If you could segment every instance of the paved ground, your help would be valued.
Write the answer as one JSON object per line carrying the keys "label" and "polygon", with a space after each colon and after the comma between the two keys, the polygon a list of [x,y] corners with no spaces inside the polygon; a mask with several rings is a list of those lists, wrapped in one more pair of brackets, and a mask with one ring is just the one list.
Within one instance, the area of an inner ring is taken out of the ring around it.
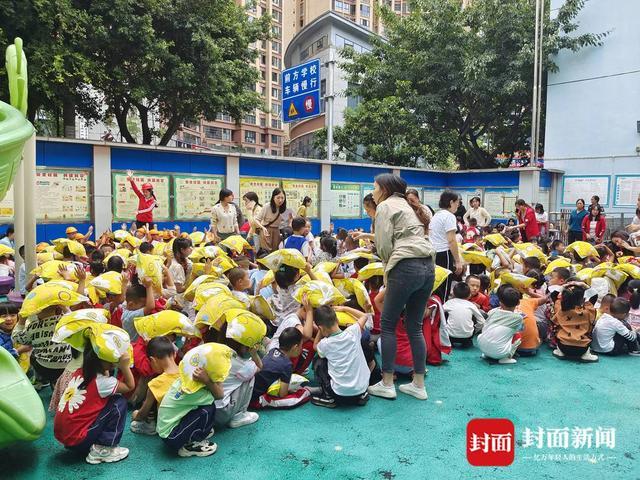
{"label": "paved ground", "polygon": [[[556,360],[546,348],[538,358],[522,359],[514,366],[489,365],[479,358],[478,349],[454,352],[446,366],[430,367],[428,378],[429,401],[421,402],[402,395],[395,401],[372,398],[367,406],[332,411],[308,404],[296,410],[264,412],[258,423],[235,430],[218,431],[214,437],[219,447],[214,457],[182,459],[167,453],[157,437],[134,436],[127,430],[121,444],[131,449],[130,457],[118,464],[91,466],[67,452],[53,439],[51,419],[42,438],[33,443],[17,445],[0,452],[0,477],[8,479],[175,479],[181,476],[227,479],[420,479],[424,478],[459,479],[572,478],[578,480],[613,478],[617,479],[640,479],[640,420],[640,386],[633,376],[640,366],[640,358],[602,358],[599,364],[577,364]],[[465,458],[465,433],[468,420],[476,417],[509,418],[515,423],[517,441],[521,440],[524,428],[613,427],[617,428],[615,448],[567,449],[541,449],[517,447],[515,462],[507,468],[470,467]],[[545,456],[549,455],[591,455],[590,460],[555,460]]]}

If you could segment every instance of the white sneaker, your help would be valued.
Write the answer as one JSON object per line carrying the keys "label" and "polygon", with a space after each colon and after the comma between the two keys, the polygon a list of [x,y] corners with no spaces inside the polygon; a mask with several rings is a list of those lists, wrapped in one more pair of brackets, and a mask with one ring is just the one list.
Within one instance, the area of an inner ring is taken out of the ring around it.
{"label": "white sneaker", "polygon": [[371,386],[369,386],[367,390],[370,395],[376,396],[389,399],[396,399],[397,395],[396,390],[394,385],[388,386],[384,384],[382,380],[381,381]]}
{"label": "white sneaker", "polygon": [[499,364],[513,364],[517,363],[517,360],[511,357],[507,357],[499,360],[498,361]]}
{"label": "white sneaker", "polygon": [[138,434],[151,435],[156,435],[156,423],[151,423],[144,421],[139,421],[133,420],[130,425],[130,430],[134,433]]}
{"label": "white sneaker", "polygon": [[228,424],[229,428],[236,428],[254,423],[259,419],[258,413],[245,411],[246,412],[241,412],[233,416],[231,420]]}
{"label": "white sneaker", "polygon": [[555,348],[552,353],[553,353],[553,355],[559,358],[564,358],[565,356],[565,355],[559,348]]}
{"label": "white sneaker", "polygon": [[405,384],[399,386],[399,390],[403,393],[410,395],[420,400],[427,400],[428,396],[425,387],[420,387],[416,386],[412,381],[411,383]]}
{"label": "white sneaker", "polygon": [[640,358],[640,351],[630,351],[627,353],[631,356],[639,356]]}
{"label": "white sneaker", "polygon": [[598,356],[591,353],[590,349],[587,349],[587,350],[580,358],[581,361],[586,362],[596,362],[600,359],[599,358]]}
{"label": "white sneaker", "polygon": [[217,444],[205,440],[198,442],[188,443],[179,449],[178,454],[181,457],[189,457],[193,456],[204,457],[212,455],[217,451]]}
{"label": "white sneaker", "polygon": [[111,463],[119,461],[127,457],[130,451],[126,448],[117,446],[113,447],[99,445],[93,444],[86,458],[86,462],[90,464]]}

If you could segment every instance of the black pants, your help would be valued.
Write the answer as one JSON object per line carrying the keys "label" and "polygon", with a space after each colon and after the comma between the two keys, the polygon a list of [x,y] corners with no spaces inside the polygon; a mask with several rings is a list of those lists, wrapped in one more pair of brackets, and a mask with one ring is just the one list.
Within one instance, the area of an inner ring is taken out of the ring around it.
{"label": "black pants", "polygon": [[568,234],[568,244],[570,244],[576,241],[582,241],[583,238],[582,231],[569,231]]}
{"label": "black pants", "polygon": [[433,292],[440,297],[443,303],[447,301],[449,295],[451,290],[451,285],[454,279],[452,278],[455,274],[456,265],[454,257],[450,250],[442,252],[436,252],[435,264],[439,266],[447,269],[452,272],[440,286]]}
{"label": "black pants", "polygon": [[637,338],[633,340],[629,340],[617,333],[613,337],[614,343],[614,348],[609,352],[597,352],[605,355],[614,356],[625,354],[629,352],[636,352],[640,351],[640,343]]}
{"label": "black pants", "polygon": [[557,346],[563,354],[568,357],[581,357],[588,350],[589,346],[583,347],[565,345],[558,341]]}
{"label": "black pants", "polygon": [[362,405],[368,401],[368,395],[366,391],[361,394],[353,396],[342,396],[335,393],[331,386],[331,378],[328,369],[328,359],[316,356],[313,361],[314,375],[322,390],[324,397],[332,399],[339,405]]}
{"label": "black pants", "polygon": [[64,369],[51,369],[40,365],[33,356],[31,359],[31,364],[35,371],[38,378],[42,381],[47,382],[51,384],[51,388],[53,389],[55,384],[64,371]]}
{"label": "black pants", "polygon": [[133,220],[135,221],[131,223],[135,223],[137,228],[144,228],[146,227],[149,231],[152,227],[152,224],[148,222],[144,222],[137,220]]}
{"label": "black pants", "polygon": [[457,344],[459,344],[461,348],[468,348],[473,346],[473,336],[466,338],[453,337],[449,337],[450,341],[452,345]]}

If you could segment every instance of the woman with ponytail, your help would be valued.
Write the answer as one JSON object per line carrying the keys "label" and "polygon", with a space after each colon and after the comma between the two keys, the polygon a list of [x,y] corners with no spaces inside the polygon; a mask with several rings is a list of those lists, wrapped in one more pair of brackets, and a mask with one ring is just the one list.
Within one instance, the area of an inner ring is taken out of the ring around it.
{"label": "woman with ponytail", "polygon": [[381,174],[374,179],[373,199],[377,205],[375,217],[375,244],[377,252],[385,264],[384,277],[386,286],[384,307],[381,316],[381,341],[383,380],[369,388],[370,394],[387,398],[396,398],[396,392],[393,380],[397,346],[396,325],[405,310],[405,323],[410,343],[414,366],[413,381],[399,387],[401,392],[422,400],[427,399],[424,378],[426,362],[426,349],[422,328],[422,324],[426,306],[432,290],[435,276],[433,257],[434,251],[427,237],[429,221],[423,210],[410,204],[406,197],[407,184],[400,176],[391,174]]}
{"label": "woman with ponytail", "polygon": [[127,172],[127,178],[134,192],[138,198],[138,209],[136,212],[135,222],[138,228],[147,228],[147,230],[151,229],[153,224],[153,211],[158,205],[156,197],[153,190],[153,185],[149,183],[144,183],[142,186],[142,192],[137,186],[133,177],[133,171],[129,170]]}

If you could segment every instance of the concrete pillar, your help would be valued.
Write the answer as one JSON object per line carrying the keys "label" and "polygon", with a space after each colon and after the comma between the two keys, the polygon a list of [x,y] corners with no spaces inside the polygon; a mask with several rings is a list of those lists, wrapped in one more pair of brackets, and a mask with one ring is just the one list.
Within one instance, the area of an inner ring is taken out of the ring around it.
{"label": "concrete pillar", "polygon": [[235,156],[230,155],[226,157],[226,171],[225,188],[229,189],[233,192],[235,196],[235,200],[238,205],[242,205],[242,200],[243,199],[239,198],[240,192],[240,156]]}
{"label": "concrete pillar", "polygon": [[99,238],[102,233],[111,229],[113,217],[112,204],[111,158],[111,148],[108,146],[96,145],[93,148],[93,208],[95,227],[95,239]]}
{"label": "concrete pillar", "polygon": [[401,170],[399,169],[393,169],[392,172],[395,175],[401,176]]}
{"label": "concrete pillar", "polygon": [[13,203],[14,215],[15,247],[15,271],[18,272],[25,259],[19,256],[18,250],[20,246],[23,246],[25,241],[24,228],[24,168],[22,160],[18,167],[13,184]]}
{"label": "concrete pillar", "polygon": [[320,231],[329,230],[331,219],[331,164],[322,164],[321,172],[320,195],[320,200],[319,211],[321,226]]}
{"label": "concrete pillar", "polygon": [[523,170],[519,172],[519,193],[518,197],[523,199],[531,205],[533,205],[538,202],[539,197],[540,179],[540,171],[536,169],[537,170]]}
{"label": "concrete pillar", "polygon": [[24,237],[25,255],[26,271],[29,272],[36,268],[36,253],[35,249],[36,243],[36,148],[36,137],[34,133],[30,139],[26,142],[23,154],[23,165],[24,187],[23,191],[24,199]]}

